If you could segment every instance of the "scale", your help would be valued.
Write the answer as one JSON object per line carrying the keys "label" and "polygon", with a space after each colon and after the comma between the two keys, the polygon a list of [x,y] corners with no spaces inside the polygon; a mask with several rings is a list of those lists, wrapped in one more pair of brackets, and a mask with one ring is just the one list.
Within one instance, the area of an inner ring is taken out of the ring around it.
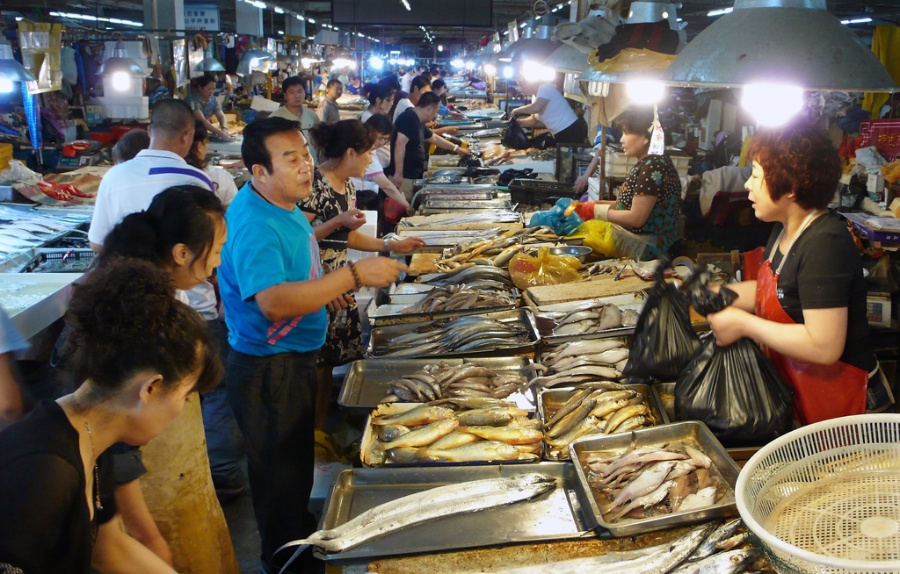
{"label": "scale", "polygon": [[105,159],[105,154],[100,143],[92,140],[77,140],[63,146],[63,150],[56,168],[57,171],[69,171],[77,169],[81,167],[97,165]]}

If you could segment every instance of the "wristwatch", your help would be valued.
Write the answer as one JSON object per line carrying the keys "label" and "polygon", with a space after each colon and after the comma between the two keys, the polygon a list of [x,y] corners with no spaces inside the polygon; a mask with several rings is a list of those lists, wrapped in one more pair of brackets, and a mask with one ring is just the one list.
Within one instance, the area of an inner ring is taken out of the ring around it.
{"label": "wristwatch", "polygon": [[393,233],[389,233],[384,236],[384,252],[391,252],[389,245],[389,242],[393,239],[394,239],[398,237]]}
{"label": "wristwatch", "polygon": [[458,144],[454,146],[454,148],[450,151],[453,153],[457,152],[460,146]]}

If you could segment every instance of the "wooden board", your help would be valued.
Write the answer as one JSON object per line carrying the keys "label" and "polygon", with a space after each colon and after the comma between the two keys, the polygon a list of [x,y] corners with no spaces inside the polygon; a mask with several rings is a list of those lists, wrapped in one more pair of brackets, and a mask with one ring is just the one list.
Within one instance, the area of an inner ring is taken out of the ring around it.
{"label": "wooden board", "polygon": [[416,277],[437,271],[436,263],[441,257],[441,253],[424,253],[418,252],[411,255],[408,274],[410,276]]}
{"label": "wooden board", "polygon": [[531,301],[538,305],[543,305],[618,295],[629,293],[635,293],[645,290],[653,285],[653,281],[645,281],[635,276],[625,277],[615,282],[613,274],[597,278],[593,280],[566,284],[531,287],[526,292]]}

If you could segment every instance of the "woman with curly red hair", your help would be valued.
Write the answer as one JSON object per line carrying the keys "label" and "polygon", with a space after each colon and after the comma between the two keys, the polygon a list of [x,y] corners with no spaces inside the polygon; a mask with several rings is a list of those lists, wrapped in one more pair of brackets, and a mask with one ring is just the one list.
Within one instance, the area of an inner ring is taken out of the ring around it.
{"label": "woman with curly red hair", "polygon": [[841,172],[841,162],[836,149],[824,130],[801,123],[759,134],[749,148],[753,171],[745,186],[758,219],[776,223],[766,247],[757,279],[733,286],[740,296],[734,306],[708,317],[718,344],[725,346],[747,336],[761,344],[794,391],[797,416],[805,424],[842,416],[886,409],[894,402],[870,345],[866,309],[866,288],[859,254],[842,218],[826,209],[836,193]]}

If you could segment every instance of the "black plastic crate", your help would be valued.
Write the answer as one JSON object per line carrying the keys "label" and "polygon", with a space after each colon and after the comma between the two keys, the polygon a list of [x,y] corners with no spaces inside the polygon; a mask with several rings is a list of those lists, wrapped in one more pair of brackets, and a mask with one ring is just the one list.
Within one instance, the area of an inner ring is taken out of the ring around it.
{"label": "black plastic crate", "polygon": [[570,198],[575,199],[581,195],[576,192],[573,184],[569,184],[530,179],[516,179],[509,183],[508,189],[513,203],[538,204],[549,202],[554,202],[560,198]]}

